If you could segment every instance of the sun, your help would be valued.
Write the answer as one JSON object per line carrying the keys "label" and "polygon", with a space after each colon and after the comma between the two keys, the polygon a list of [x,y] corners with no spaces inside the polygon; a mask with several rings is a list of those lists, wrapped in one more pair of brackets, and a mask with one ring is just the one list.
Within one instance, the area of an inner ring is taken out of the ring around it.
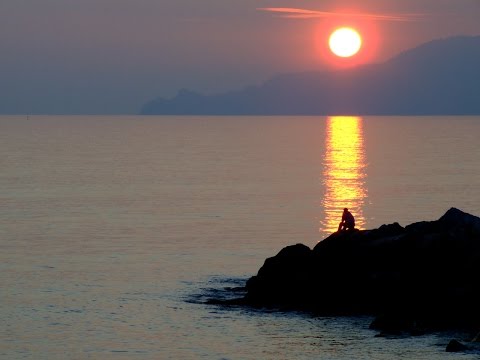
{"label": "sun", "polygon": [[347,58],[353,56],[358,53],[361,48],[362,44],[362,39],[359,33],[355,29],[347,27],[337,28],[330,36],[329,39],[329,46],[331,51],[336,55],[340,57]]}

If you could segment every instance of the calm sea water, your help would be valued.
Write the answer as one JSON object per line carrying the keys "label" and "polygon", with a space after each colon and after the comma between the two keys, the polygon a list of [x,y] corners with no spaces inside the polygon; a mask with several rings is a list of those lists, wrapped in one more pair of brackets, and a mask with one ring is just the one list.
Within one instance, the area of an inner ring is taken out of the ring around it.
{"label": "calm sea water", "polygon": [[225,288],[242,286],[247,278],[255,274],[267,257],[275,255],[284,246],[300,242],[312,247],[336,228],[345,205],[353,211],[360,228],[371,228],[396,221],[403,225],[420,220],[435,220],[452,206],[480,216],[480,117],[40,117],[4,117],[0,117],[0,271],[1,299],[0,358],[11,359],[431,359],[478,358],[478,354],[453,355],[443,352],[449,339],[460,334],[439,334],[410,338],[376,338],[368,326],[371,318],[313,318],[303,314],[266,312],[203,305],[208,296],[225,296]]}

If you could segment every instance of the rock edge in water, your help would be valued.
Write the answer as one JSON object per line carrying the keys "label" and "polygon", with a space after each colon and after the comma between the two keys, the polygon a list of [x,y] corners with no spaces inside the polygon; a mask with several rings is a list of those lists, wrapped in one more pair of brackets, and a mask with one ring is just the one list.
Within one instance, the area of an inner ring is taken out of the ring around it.
{"label": "rock edge in water", "polygon": [[478,331],[480,323],[480,295],[478,277],[480,269],[480,218],[463,212],[452,207],[439,220],[419,222],[403,227],[396,223],[382,226],[373,230],[357,230],[350,232],[335,233],[319,243],[312,249],[302,244],[285,247],[275,256],[267,259],[256,275],[249,279],[246,285],[247,294],[243,299],[239,299],[234,303],[252,306],[310,311],[320,315],[354,315],[366,314],[378,316],[371,327],[386,332],[406,331],[413,334],[432,329],[465,328]]}

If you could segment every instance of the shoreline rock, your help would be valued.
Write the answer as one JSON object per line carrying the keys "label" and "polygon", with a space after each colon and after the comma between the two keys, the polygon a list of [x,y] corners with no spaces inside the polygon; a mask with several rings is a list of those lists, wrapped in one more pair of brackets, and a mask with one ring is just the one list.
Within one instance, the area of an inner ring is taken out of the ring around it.
{"label": "shoreline rock", "polygon": [[234,302],[242,305],[308,311],[318,315],[371,315],[377,317],[371,327],[383,332],[407,332],[414,335],[433,330],[460,328],[475,332],[480,331],[480,286],[477,278],[480,273],[480,218],[451,207],[439,220],[419,222],[403,227],[396,223],[384,225],[377,229],[335,233],[319,243],[312,249],[302,244],[287,246],[275,256],[267,259],[256,275],[247,280],[245,297]]}
{"label": "shoreline rock", "polygon": [[450,341],[446,348],[446,352],[464,352],[470,350],[470,348],[469,347],[454,339]]}

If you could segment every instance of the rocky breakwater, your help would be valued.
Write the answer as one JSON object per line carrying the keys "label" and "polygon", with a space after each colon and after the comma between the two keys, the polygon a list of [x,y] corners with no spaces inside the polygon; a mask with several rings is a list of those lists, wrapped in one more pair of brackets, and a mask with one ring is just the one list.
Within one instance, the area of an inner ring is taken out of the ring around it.
{"label": "rocky breakwater", "polygon": [[403,227],[396,223],[382,226],[378,229],[336,233],[317,244],[313,249],[301,244],[285,247],[276,256],[267,259],[257,274],[248,280],[246,287],[247,293],[242,303],[251,306],[310,311],[319,315],[353,315],[368,314],[377,316],[371,327],[386,332],[406,331],[412,333],[437,329],[462,328],[478,331],[480,324],[480,219],[452,207],[439,220],[419,222]]}

